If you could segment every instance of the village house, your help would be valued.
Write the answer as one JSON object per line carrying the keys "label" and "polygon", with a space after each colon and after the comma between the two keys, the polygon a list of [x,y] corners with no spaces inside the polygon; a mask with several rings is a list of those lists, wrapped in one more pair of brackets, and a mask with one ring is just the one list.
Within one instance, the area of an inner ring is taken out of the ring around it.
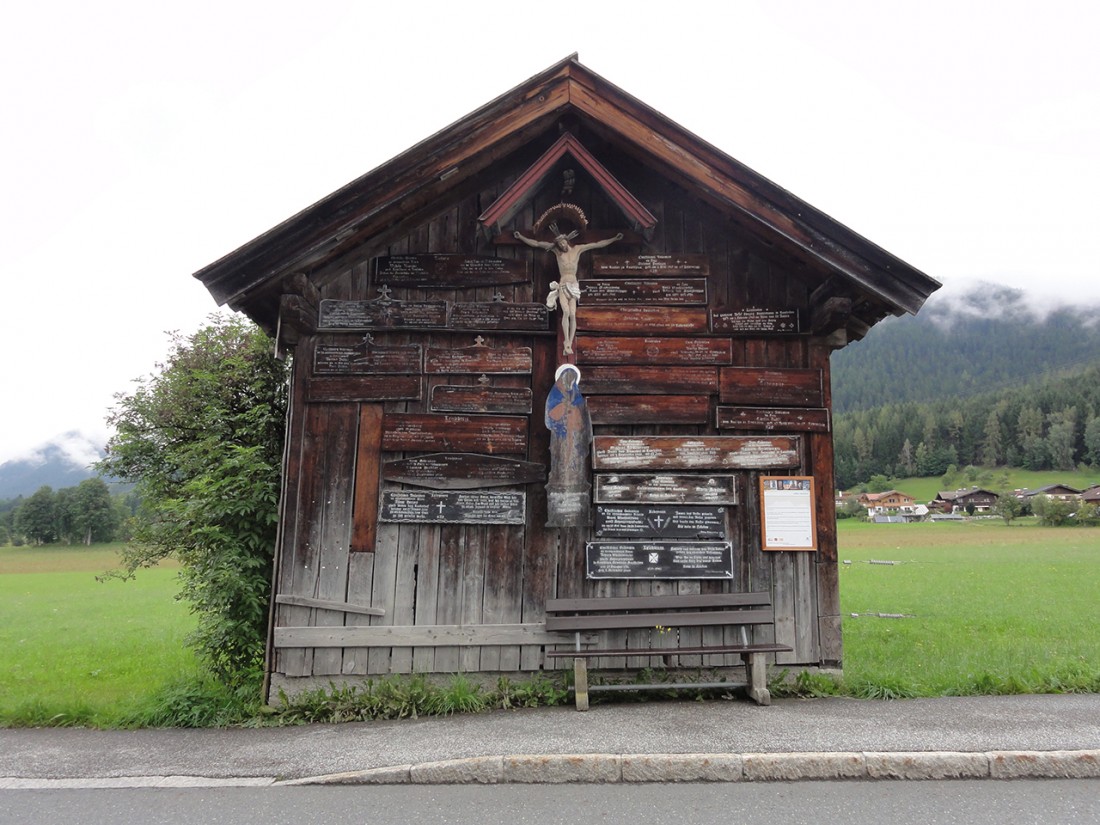
{"label": "village house", "polygon": [[1064,484],[1051,484],[1039,488],[1017,491],[1016,496],[1026,502],[1031,500],[1037,496],[1043,496],[1047,498],[1067,502],[1080,500],[1082,491]]}
{"label": "village house", "polygon": [[915,498],[903,492],[895,490],[891,490],[879,493],[864,493],[859,496],[859,503],[867,509],[869,515],[908,512],[913,510],[915,506]]}
{"label": "village house", "polygon": [[982,513],[991,511],[999,497],[996,492],[976,487],[950,491],[939,491],[935,499],[930,502],[930,508],[948,513],[960,511]]}

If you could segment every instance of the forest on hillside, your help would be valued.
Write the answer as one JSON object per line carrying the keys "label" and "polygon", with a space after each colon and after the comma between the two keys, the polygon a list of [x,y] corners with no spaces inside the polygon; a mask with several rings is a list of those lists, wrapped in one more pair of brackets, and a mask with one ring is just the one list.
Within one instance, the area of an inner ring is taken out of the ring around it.
{"label": "forest on hillside", "polygon": [[929,314],[890,320],[861,342],[835,354],[833,382],[835,410],[836,481],[841,489],[866,481],[872,476],[938,476],[955,466],[1011,466],[1034,470],[1071,470],[1081,465],[1100,466],[1100,324],[1094,323],[1095,311],[1063,308],[1042,317],[1030,310],[1020,293],[1004,290],[927,308]]}

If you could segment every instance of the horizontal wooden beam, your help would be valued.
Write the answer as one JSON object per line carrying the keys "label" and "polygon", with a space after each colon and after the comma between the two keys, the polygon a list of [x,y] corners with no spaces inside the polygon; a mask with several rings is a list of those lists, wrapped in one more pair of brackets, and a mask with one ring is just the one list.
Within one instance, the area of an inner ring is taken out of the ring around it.
{"label": "horizontal wooden beam", "polygon": [[384,616],[386,611],[382,608],[359,605],[344,602],[289,595],[277,595],[275,599],[276,603],[286,605],[320,609],[361,615]]}
{"label": "horizontal wooden beam", "polygon": [[538,645],[567,643],[561,635],[548,632],[543,623],[461,626],[433,625],[409,626],[342,627],[277,627],[274,632],[275,648],[374,647],[427,647],[462,646]]}

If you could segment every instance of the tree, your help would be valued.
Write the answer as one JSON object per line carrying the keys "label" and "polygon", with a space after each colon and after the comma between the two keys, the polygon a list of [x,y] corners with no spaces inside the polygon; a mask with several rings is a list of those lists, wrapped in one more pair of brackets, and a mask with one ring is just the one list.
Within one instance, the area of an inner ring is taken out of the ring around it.
{"label": "tree", "polygon": [[21,505],[15,516],[16,528],[31,542],[38,545],[50,543],[57,540],[56,508],[56,497],[52,487],[45,485],[40,488]]}
{"label": "tree", "polygon": [[1075,463],[1074,459],[1076,438],[1075,429],[1077,410],[1076,406],[1072,406],[1048,415],[1049,428],[1046,440],[1048,453],[1054,469],[1063,470],[1075,470]]}
{"label": "tree", "polygon": [[1006,525],[1009,526],[1013,520],[1019,517],[1023,513],[1024,505],[1012,492],[1002,492],[996,501],[992,506],[992,512],[1003,519]]}
{"label": "tree", "polygon": [[85,545],[90,545],[95,541],[108,541],[112,539],[118,521],[109,490],[105,482],[99,478],[84,479],[75,489],[72,502],[72,527],[75,535]]}
{"label": "tree", "polygon": [[1090,462],[1093,466],[1100,466],[1100,416],[1093,416],[1088,419],[1085,428],[1084,435],[1084,439],[1086,454],[1086,460]]}
{"label": "tree", "polygon": [[142,504],[132,544],[127,547],[120,575],[131,576],[139,569],[172,555],[181,562],[182,598],[188,600],[199,621],[189,640],[214,674],[228,683],[238,683],[253,674],[262,663],[274,541],[286,403],[286,367],[273,358],[271,341],[257,328],[242,319],[216,316],[190,338],[174,334],[169,355],[156,374],[141,381],[134,393],[119,395],[108,421],[117,429],[99,469],[103,474],[135,483]]}

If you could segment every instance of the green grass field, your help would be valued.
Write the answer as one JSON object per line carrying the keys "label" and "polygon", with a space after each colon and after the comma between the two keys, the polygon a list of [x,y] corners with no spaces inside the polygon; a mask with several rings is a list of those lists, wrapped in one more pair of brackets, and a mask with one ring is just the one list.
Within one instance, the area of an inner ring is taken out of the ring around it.
{"label": "green grass field", "polygon": [[[841,601],[844,614],[844,679],[849,691],[871,695],[934,695],[1001,692],[1039,692],[1100,689],[1100,530],[1084,528],[1043,528],[1032,525],[1007,526],[995,519],[961,523],[877,524],[846,520],[839,522]],[[913,618],[853,617],[849,614],[902,614]],[[871,561],[892,561],[896,564],[875,564]]]}
{"label": "green grass field", "polygon": [[[988,519],[963,523],[875,525],[850,519],[839,522],[841,602],[844,613],[844,676],[841,685],[827,680],[809,684],[809,689],[872,697],[1021,692],[1100,691],[1100,528],[1043,528]],[[97,581],[95,576],[117,564],[117,545],[97,548],[0,548],[0,725],[120,725],[176,687],[198,681],[196,662],[182,641],[194,623],[185,606],[175,600],[177,571],[168,565],[139,573],[137,581]],[[907,618],[883,618],[863,614],[901,614]]]}
{"label": "green grass field", "polygon": [[178,587],[175,569],[170,564],[139,573],[135,581],[96,581],[96,576],[117,565],[117,545],[92,547],[0,548],[0,724],[86,724],[109,725],[167,683],[195,674],[194,657],[182,642],[194,623],[185,605],[174,600]]}

